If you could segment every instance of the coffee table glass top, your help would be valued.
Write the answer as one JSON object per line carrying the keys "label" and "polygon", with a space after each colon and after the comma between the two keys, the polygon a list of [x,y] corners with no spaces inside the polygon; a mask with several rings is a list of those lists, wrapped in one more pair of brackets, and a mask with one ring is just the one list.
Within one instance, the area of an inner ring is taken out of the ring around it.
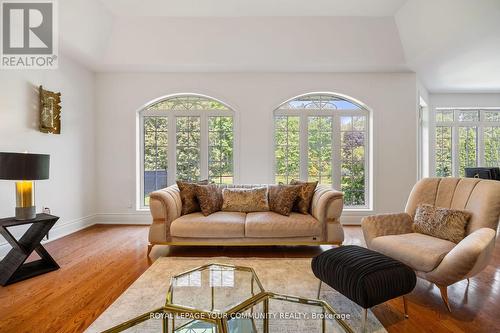
{"label": "coffee table glass top", "polygon": [[171,277],[165,305],[161,308],[145,314],[104,331],[108,333],[126,332],[183,333],[201,332],[206,333],[269,333],[273,332],[292,333],[333,333],[354,332],[341,316],[340,317],[330,305],[324,301],[274,293],[265,290],[252,268],[223,264],[208,264]]}
{"label": "coffee table glass top", "polygon": [[218,264],[212,264],[196,268],[173,277],[167,297],[167,304],[173,304],[204,311],[219,312],[224,312],[264,291],[264,290],[258,278],[252,269],[245,267],[234,266]]}

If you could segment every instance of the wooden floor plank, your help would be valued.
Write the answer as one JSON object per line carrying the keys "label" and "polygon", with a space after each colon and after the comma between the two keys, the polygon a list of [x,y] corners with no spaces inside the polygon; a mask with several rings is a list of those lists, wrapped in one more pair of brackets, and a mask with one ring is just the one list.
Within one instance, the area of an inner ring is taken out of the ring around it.
{"label": "wooden floor plank", "polygon": [[[331,247],[198,247],[185,248],[179,247],[155,246],[149,259],[146,255],[148,226],[125,226],[97,225],[46,244],[46,248],[61,266],[59,270],[5,287],[0,287],[0,332],[14,333],[29,332],[82,332],[160,256],[185,256],[276,257],[312,257]],[[496,247],[493,260],[487,268],[469,283],[462,281],[449,288],[449,297],[453,312],[448,313],[441,300],[438,289],[429,283],[419,279],[416,288],[408,297],[410,317],[407,321],[403,319],[403,305],[399,298],[375,307],[373,311],[389,332],[496,332],[500,326],[500,246]],[[345,228],[346,244],[365,245],[360,227],[350,226]]]}

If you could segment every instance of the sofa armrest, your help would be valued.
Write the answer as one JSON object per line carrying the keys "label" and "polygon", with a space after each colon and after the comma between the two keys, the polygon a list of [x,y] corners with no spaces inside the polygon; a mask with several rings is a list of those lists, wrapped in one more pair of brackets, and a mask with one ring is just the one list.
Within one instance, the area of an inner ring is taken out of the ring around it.
{"label": "sofa armrest", "polygon": [[149,235],[149,242],[154,243],[164,242],[170,237],[170,223],[181,215],[182,203],[178,187],[175,184],[169,187],[150,193],[150,210],[153,220]]}
{"label": "sofa armrest", "polygon": [[424,273],[425,278],[438,284],[446,286],[475,275],[485,268],[492,258],[495,244],[496,231],[490,228],[480,228],[467,236],[454,247],[443,259],[436,269],[428,273]]}
{"label": "sofa armrest", "polygon": [[362,220],[362,229],[367,247],[370,248],[371,240],[377,237],[388,235],[392,235],[408,233],[412,232],[413,219],[408,213],[394,213],[392,214],[383,214],[364,217]]}
{"label": "sofa armrest", "polygon": [[339,191],[335,190],[330,187],[323,185],[318,185],[314,193],[311,204],[311,212],[312,216],[322,223],[331,220],[338,220],[342,214],[343,206],[343,193]]}
{"label": "sofa armrest", "polygon": [[344,241],[344,234],[342,226],[340,223],[340,219],[343,209],[343,193],[335,190],[328,186],[322,185],[318,185],[314,193],[311,204],[311,215],[322,224],[323,236],[323,240],[329,243],[340,244]]}

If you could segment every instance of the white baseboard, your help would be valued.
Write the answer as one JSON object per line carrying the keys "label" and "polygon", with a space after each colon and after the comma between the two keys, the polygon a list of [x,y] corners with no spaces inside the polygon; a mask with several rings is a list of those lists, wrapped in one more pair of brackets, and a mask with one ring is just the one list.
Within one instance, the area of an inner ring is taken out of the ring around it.
{"label": "white baseboard", "polygon": [[152,221],[151,216],[149,212],[138,212],[136,213],[109,213],[97,214],[95,218],[95,224],[133,224],[146,225],[150,225]]}
{"label": "white baseboard", "polygon": [[343,214],[340,218],[340,221],[342,225],[361,225],[361,219],[367,215],[350,215],[344,216]]}
{"label": "white baseboard", "polygon": [[[49,235],[49,240],[45,240],[40,243],[44,244],[86,228],[91,226],[95,224],[95,219],[96,215],[87,216],[63,223],[57,224],[50,230]],[[0,244],[0,259],[4,257],[8,252],[11,248],[10,244],[4,240]]]}

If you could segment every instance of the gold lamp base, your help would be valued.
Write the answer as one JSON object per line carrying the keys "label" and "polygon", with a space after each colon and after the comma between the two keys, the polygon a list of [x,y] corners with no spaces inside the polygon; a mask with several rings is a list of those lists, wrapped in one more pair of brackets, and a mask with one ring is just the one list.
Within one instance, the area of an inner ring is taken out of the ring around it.
{"label": "gold lamp base", "polygon": [[15,219],[18,220],[26,220],[35,219],[36,217],[36,208],[35,206],[32,206],[28,207],[16,207],[15,210]]}
{"label": "gold lamp base", "polygon": [[34,200],[33,181],[19,181],[15,183],[16,187],[16,199],[15,220],[28,220],[36,218],[36,208],[34,204]]}

